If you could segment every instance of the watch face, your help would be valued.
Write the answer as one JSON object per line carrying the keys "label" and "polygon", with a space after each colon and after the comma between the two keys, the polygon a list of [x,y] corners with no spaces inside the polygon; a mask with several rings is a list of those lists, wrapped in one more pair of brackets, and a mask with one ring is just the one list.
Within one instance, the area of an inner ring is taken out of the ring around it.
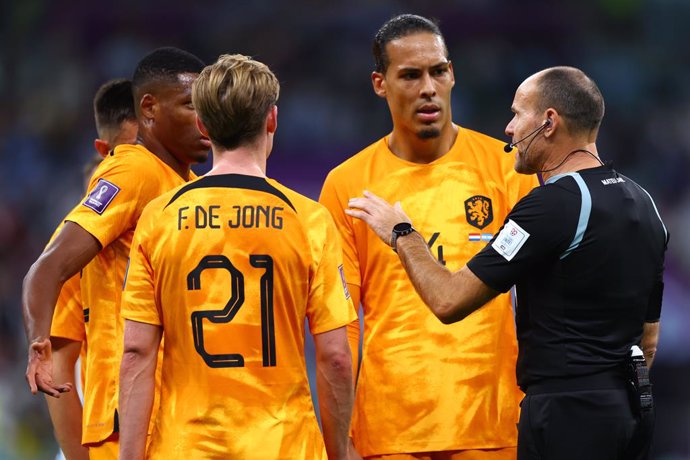
{"label": "watch face", "polygon": [[412,227],[411,223],[405,222],[404,222],[396,224],[393,228],[393,231],[397,233],[401,233],[408,232]]}

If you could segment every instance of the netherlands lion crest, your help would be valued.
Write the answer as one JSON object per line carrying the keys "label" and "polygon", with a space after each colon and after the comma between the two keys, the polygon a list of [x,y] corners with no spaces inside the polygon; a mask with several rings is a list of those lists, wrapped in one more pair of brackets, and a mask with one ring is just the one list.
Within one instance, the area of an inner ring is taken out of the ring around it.
{"label": "netherlands lion crest", "polygon": [[479,229],[483,229],[493,221],[493,212],[490,198],[480,195],[476,195],[469,198],[464,202],[467,222],[471,225]]}

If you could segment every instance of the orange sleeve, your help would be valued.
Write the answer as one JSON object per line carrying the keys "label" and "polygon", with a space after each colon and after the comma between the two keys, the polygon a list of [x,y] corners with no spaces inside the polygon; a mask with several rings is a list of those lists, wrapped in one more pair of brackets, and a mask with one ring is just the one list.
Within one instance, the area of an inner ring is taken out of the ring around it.
{"label": "orange sleeve", "polygon": [[327,208],[331,215],[336,226],[340,239],[343,256],[343,264],[344,272],[347,283],[361,287],[361,279],[358,255],[354,235],[352,223],[352,218],[346,215],[344,211],[347,207],[347,203],[350,197],[346,196],[348,189],[343,184],[339,184],[339,179],[332,171],[327,177],[322,188],[321,194],[318,201]]}
{"label": "orange sleeve", "polygon": [[313,334],[323,333],[346,325],[357,318],[350,296],[345,279],[342,262],[342,253],[336,229],[328,212],[320,207],[310,226],[310,240],[315,266],[312,272],[307,310],[310,329]]}
{"label": "orange sleeve", "polygon": [[135,227],[145,205],[160,194],[160,186],[146,169],[127,158],[117,161],[111,161],[99,168],[90,181],[88,195],[68,215],[65,220],[74,222],[90,233],[105,247],[115,240],[126,231]]}

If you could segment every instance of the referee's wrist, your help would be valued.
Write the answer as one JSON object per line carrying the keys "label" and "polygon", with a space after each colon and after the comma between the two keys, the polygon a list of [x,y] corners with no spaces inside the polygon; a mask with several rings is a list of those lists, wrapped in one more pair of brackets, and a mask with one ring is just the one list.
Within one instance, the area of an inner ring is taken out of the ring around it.
{"label": "referee's wrist", "polygon": [[412,226],[410,222],[402,222],[395,225],[392,230],[391,240],[390,244],[393,251],[397,253],[397,247],[398,239],[402,238],[416,232],[416,231]]}

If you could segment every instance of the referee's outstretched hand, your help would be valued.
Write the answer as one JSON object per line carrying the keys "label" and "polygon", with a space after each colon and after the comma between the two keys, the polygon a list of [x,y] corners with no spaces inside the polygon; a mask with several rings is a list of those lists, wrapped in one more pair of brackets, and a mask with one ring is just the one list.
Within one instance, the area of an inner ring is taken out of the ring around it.
{"label": "referee's outstretched hand", "polygon": [[400,202],[396,202],[393,207],[385,200],[370,192],[365,190],[363,193],[364,197],[357,197],[349,200],[348,205],[351,209],[346,209],[345,213],[351,216],[362,220],[367,223],[372,230],[387,244],[391,245],[392,234],[393,228],[396,224],[404,222],[411,223],[410,218],[403,212]]}
{"label": "referee's outstretched hand", "polygon": [[41,340],[32,342],[29,347],[28,363],[26,373],[26,379],[33,395],[39,391],[54,397],[59,398],[61,393],[65,393],[71,391],[72,387],[72,383],[54,384],[52,376],[52,349],[49,337]]}

